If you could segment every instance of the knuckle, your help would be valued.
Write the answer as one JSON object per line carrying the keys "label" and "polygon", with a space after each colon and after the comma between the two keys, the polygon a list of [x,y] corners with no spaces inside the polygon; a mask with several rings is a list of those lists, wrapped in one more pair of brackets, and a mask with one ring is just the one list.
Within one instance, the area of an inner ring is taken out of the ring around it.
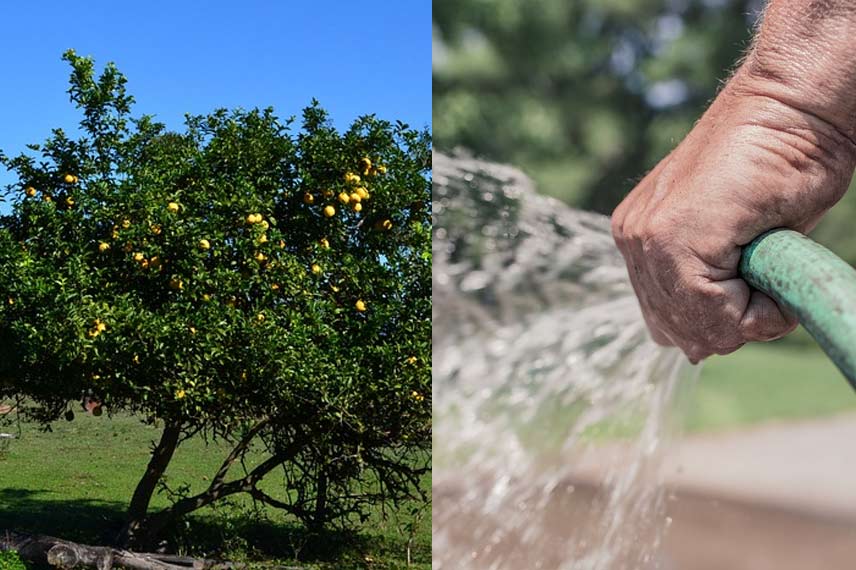
{"label": "knuckle", "polygon": [[625,237],[625,230],[624,217],[619,215],[617,211],[613,215],[611,219],[611,230],[614,241],[619,245],[624,243]]}
{"label": "knuckle", "polygon": [[673,223],[669,217],[663,214],[657,214],[648,220],[639,233],[639,239],[641,242],[643,252],[649,255],[656,255],[661,253],[667,249],[673,238],[675,232]]}

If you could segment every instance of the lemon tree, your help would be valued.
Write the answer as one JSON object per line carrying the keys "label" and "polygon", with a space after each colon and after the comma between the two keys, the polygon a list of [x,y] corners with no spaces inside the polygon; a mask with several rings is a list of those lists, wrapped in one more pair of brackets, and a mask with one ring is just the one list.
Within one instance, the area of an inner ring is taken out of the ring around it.
{"label": "lemon tree", "polygon": [[[97,73],[93,59],[65,53],[71,68],[70,99],[83,114],[77,137],[56,129],[47,141],[16,157],[0,155],[2,162],[18,179],[5,190],[12,210],[0,222],[0,398],[17,398],[19,412],[47,424],[62,418],[71,420],[82,397],[92,413],[131,413],[163,430],[130,502],[122,543],[148,543],[183,515],[239,492],[288,512],[314,528],[338,521],[355,521],[372,504],[418,494],[418,480],[430,467],[430,134],[366,115],[342,133],[333,127],[317,101],[304,110],[301,119],[279,119],[272,110],[218,110],[206,116],[189,116],[181,133],[168,130],[151,116],[134,117],[125,78],[111,63]],[[230,442],[231,450],[200,493],[179,495],[169,508],[152,511],[150,501],[180,443],[197,434]]]}

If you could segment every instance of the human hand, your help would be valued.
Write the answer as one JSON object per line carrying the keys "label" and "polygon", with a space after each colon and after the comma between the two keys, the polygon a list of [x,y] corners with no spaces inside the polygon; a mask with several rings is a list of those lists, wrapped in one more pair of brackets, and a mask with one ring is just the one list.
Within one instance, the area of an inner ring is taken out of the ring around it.
{"label": "human hand", "polygon": [[784,226],[806,234],[845,193],[856,165],[856,148],[850,138],[825,119],[787,104],[739,71],[686,138],[636,186],[612,215],[613,234],[625,260],[646,321],[656,343],[679,346],[694,364],[712,354],[728,354],[749,341],[768,341],[785,335],[797,325],[795,319],[781,310],[771,298],[750,288],[738,275],[741,248],[766,230]]}

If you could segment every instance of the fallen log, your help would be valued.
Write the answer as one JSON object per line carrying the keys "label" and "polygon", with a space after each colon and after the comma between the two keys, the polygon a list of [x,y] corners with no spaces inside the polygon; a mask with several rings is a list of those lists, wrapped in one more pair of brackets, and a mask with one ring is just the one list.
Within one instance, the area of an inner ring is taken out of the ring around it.
{"label": "fallen log", "polygon": [[59,569],[68,570],[75,568],[93,568],[97,570],[110,570],[116,566],[130,570],[243,570],[247,565],[236,563],[156,553],[139,553],[108,547],[86,545],[48,536],[12,531],[0,533],[0,550],[16,550],[23,561],[39,565],[46,564]]}

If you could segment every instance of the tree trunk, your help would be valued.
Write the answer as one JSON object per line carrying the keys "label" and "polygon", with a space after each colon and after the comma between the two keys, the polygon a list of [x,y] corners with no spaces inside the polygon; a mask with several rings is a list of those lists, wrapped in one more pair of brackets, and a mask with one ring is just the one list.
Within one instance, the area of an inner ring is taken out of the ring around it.
{"label": "tree trunk", "polygon": [[[256,485],[271,471],[284,462],[294,457],[304,444],[299,441],[270,457],[257,466],[248,474],[242,478],[225,483],[219,474],[212,482],[208,489],[196,495],[182,498],[169,507],[165,509],[140,519],[137,523],[136,533],[131,535],[134,543],[145,546],[153,543],[156,538],[171,524],[190,513],[211,504],[216,501],[228,496],[239,493],[252,493],[258,491]],[[233,453],[227,461],[231,460]]]}
{"label": "tree trunk", "polygon": [[128,508],[127,521],[118,538],[118,543],[127,546],[134,543],[136,535],[147,514],[151,500],[158,483],[166,470],[172,458],[181,434],[181,423],[172,423],[166,425],[159,441],[153,452],[145,473],[138,483]]}
{"label": "tree trunk", "polygon": [[321,531],[326,521],[327,509],[328,477],[322,466],[322,470],[318,477],[317,483],[315,507],[311,522],[309,525],[311,531]]}

